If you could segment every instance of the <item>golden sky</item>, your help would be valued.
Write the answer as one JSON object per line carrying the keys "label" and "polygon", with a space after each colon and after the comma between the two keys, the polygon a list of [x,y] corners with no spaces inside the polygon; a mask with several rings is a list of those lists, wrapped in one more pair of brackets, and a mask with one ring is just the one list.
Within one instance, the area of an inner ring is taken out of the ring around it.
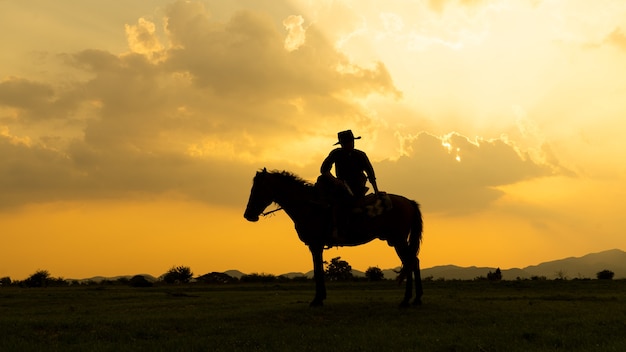
{"label": "golden sky", "polygon": [[[310,181],[316,179],[321,161],[333,147],[337,132],[349,128],[362,137],[355,145],[371,157],[381,190],[413,198],[422,205],[425,229],[421,254],[422,268],[445,264],[514,267],[626,246],[624,221],[626,128],[626,2],[619,0],[470,0],[222,1],[128,0],[124,2],[0,0],[3,55],[0,62],[0,276],[22,279],[42,268],[56,277],[76,278],[144,273],[159,276],[175,265],[189,266],[196,274],[233,269],[278,274],[294,271],[307,272],[312,266],[308,249],[299,241],[289,218],[282,212],[253,224],[242,219],[254,172],[263,167],[291,171]],[[340,256],[357,269],[398,267],[399,262],[393,250],[380,240],[364,246],[326,250],[325,259]]]}

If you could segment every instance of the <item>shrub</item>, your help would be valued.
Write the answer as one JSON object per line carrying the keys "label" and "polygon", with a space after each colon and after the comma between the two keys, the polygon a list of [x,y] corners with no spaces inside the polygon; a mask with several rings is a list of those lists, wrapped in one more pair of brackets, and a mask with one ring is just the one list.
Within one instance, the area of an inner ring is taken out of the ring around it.
{"label": "shrub", "polygon": [[500,268],[497,268],[492,274],[491,270],[487,275],[487,280],[492,281],[498,281],[502,280],[502,274]]}
{"label": "shrub", "polygon": [[10,277],[3,277],[1,278],[0,279],[0,287],[5,287],[11,285],[11,281]]}
{"label": "shrub", "polygon": [[50,273],[46,270],[37,270],[35,273],[30,276],[24,281],[24,285],[27,287],[46,287],[51,280],[51,278]]}
{"label": "shrub", "polygon": [[370,281],[380,281],[384,279],[384,274],[383,272],[380,268],[376,267],[370,267],[366,270],[365,275],[369,282]]}
{"label": "shrub", "polygon": [[612,280],[614,276],[614,272],[604,269],[606,270],[601,271],[596,274],[598,280]]}
{"label": "shrub", "polygon": [[192,271],[189,267],[181,266],[176,267],[172,267],[167,273],[163,274],[161,278],[165,282],[169,284],[182,283],[188,283],[192,279],[193,275]]}

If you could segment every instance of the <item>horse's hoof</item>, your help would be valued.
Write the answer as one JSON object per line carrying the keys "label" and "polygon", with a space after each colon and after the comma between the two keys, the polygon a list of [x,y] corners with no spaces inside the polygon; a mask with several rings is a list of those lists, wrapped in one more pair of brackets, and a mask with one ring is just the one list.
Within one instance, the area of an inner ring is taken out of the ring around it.
{"label": "horse's hoof", "polygon": [[403,301],[399,304],[399,308],[401,309],[405,309],[410,307],[410,305],[408,301]]}
{"label": "horse's hoof", "polygon": [[421,306],[422,304],[422,302],[420,298],[416,298],[413,302],[412,304],[415,306]]}

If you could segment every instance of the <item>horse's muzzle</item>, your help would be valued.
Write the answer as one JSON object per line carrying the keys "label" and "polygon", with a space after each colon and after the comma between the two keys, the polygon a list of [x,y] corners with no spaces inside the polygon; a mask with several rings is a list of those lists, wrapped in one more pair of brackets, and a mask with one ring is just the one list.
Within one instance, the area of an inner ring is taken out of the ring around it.
{"label": "horse's muzzle", "polygon": [[259,216],[257,215],[253,215],[247,213],[247,212],[245,213],[244,214],[244,218],[249,221],[252,222],[257,222],[259,220]]}

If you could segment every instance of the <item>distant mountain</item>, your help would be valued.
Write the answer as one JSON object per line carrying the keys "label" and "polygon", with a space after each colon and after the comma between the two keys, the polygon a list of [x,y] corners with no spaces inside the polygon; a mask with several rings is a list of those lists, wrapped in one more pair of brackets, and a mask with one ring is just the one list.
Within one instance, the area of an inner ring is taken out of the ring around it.
{"label": "distant mountain", "polygon": [[[614,249],[596,253],[589,254],[582,257],[572,257],[543,263],[519,269],[519,268],[501,269],[503,280],[514,280],[518,278],[529,279],[534,276],[540,277],[544,275],[547,279],[564,278],[591,278],[595,279],[598,272],[606,269],[615,273],[615,279],[626,278],[626,252],[618,249]],[[486,277],[489,272],[495,272],[496,267],[462,267],[454,265],[446,265],[421,269],[422,278],[431,277],[435,279],[447,279],[472,280],[478,277]],[[389,279],[397,278],[397,272],[401,267],[383,270],[384,278]],[[353,275],[357,277],[365,277],[364,271],[353,270]],[[313,270],[304,274],[298,273],[296,274],[313,278]],[[293,277],[295,273],[283,274],[288,277]]]}
{"label": "distant mountain", "polygon": [[[618,248],[597,253],[593,253],[580,257],[571,257],[542,263],[522,268],[501,269],[503,280],[513,280],[517,278],[528,279],[534,276],[539,277],[544,276],[548,279],[563,278],[571,279],[578,278],[590,278],[595,279],[597,273],[603,270],[610,270],[615,274],[614,279],[626,279],[626,253]],[[495,272],[496,267],[461,267],[454,265],[444,265],[427,268],[423,268],[421,272],[422,278],[431,277],[435,279],[456,280],[472,280],[478,277],[486,277],[489,272]],[[114,281],[122,278],[129,279],[136,275],[124,275],[126,276],[106,277],[98,276],[77,281],[84,282],[90,281],[99,282],[106,280]],[[400,266],[395,268],[382,270],[386,279],[395,279]],[[313,270],[306,273],[292,272],[281,275],[290,278],[304,276],[313,278]],[[223,273],[239,279],[246,274],[238,270],[229,270]],[[353,269],[352,273],[356,277],[364,277],[366,273]],[[149,281],[154,282],[158,279],[148,274],[139,274],[145,277]]]}
{"label": "distant mountain", "polygon": [[246,274],[241,272],[242,271],[236,270],[227,270],[229,271],[225,271],[224,273],[232,277],[239,279]]}
{"label": "distant mountain", "polygon": [[580,257],[571,257],[544,263],[534,266],[529,266],[523,269],[526,272],[531,275],[541,275],[550,278],[554,278],[560,275],[563,275],[568,278],[596,278],[597,272],[604,270],[609,270],[615,273],[615,279],[626,278],[626,252],[618,249],[614,249],[597,253],[593,253]]}
{"label": "distant mountain", "polygon": [[[517,278],[530,278],[534,276],[540,277],[544,276],[549,279],[562,278],[572,279],[577,278],[596,278],[596,274],[601,271],[606,269],[615,273],[615,279],[626,278],[626,252],[618,249],[614,249],[596,253],[588,254],[582,257],[572,257],[543,263],[523,268],[501,269],[503,279],[508,280],[513,280]],[[438,266],[422,270],[422,277],[427,277],[431,276],[435,279],[441,278],[446,279],[456,279],[467,280],[482,276],[486,277],[489,272],[493,272],[497,269],[493,267],[461,267],[453,265],[446,265],[444,266]]]}
{"label": "distant mountain", "polygon": [[[116,281],[120,279],[130,279],[137,275],[120,275],[122,276],[109,277],[97,276],[89,278],[83,279],[73,280],[75,279],[67,279],[67,281],[91,282],[94,282],[99,283],[106,280],[111,281]],[[147,281],[154,282],[158,281],[159,280],[155,277],[149,274],[136,274],[143,276]]]}

